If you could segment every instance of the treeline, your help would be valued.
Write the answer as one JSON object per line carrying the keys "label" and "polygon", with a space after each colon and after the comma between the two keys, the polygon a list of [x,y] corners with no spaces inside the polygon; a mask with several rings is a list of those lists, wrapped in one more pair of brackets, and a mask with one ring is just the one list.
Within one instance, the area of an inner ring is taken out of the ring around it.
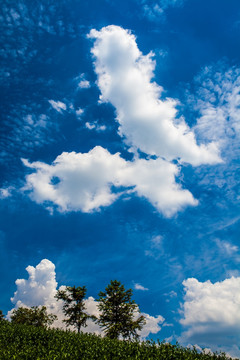
{"label": "treeline", "polygon": [[[66,318],[63,320],[67,327],[71,326],[75,328],[78,333],[72,331],[48,328],[58,319],[56,315],[48,313],[45,306],[35,306],[30,308],[20,307],[12,311],[11,321],[7,321],[0,310],[0,359],[35,359],[39,360],[44,359],[72,359],[143,359],[196,360],[200,359],[211,360],[215,359],[222,360],[231,360],[222,353],[206,354],[195,349],[183,348],[178,344],[174,345],[162,342],[144,341],[139,342],[139,333],[146,322],[144,316],[140,314],[139,307],[132,298],[132,289],[125,290],[124,285],[115,279],[106,287],[105,291],[101,291],[97,300],[97,305],[99,312],[99,316],[94,316],[87,313],[85,302],[86,296],[86,287],[67,286],[64,290],[57,290],[56,299],[63,302],[63,312]],[[87,326],[87,319],[95,321],[103,330],[105,338],[92,334],[85,334],[81,332],[82,328]]]}
{"label": "treeline", "polygon": [[[79,334],[82,328],[87,326],[87,320],[90,319],[97,323],[103,329],[105,336],[111,339],[137,339],[141,330],[145,323],[145,317],[140,314],[139,307],[132,298],[132,289],[125,290],[125,287],[118,280],[112,280],[105,290],[100,292],[97,301],[97,306],[99,310],[99,317],[88,314],[86,310],[85,300],[86,296],[86,287],[67,286],[64,290],[57,290],[56,299],[63,301],[63,312],[66,318],[63,321],[67,327],[73,326]],[[48,327],[57,319],[56,315],[47,313],[47,308],[44,306],[38,307],[34,306],[30,308],[20,307],[13,310],[10,316],[12,324],[18,324],[31,325],[37,327]]]}

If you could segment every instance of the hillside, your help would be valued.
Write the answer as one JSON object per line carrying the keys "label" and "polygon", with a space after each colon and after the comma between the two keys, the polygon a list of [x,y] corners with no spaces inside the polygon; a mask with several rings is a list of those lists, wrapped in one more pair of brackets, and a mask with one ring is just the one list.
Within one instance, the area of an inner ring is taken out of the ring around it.
{"label": "hillside", "polygon": [[36,327],[24,325],[13,325],[6,321],[0,322],[0,360],[7,360],[19,359],[26,360],[56,360],[69,359],[73,360],[78,359],[85,360],[98,359],[110,360],[119,359],[150,359],[189,360],[198,360],[196,359],[211,360],[215,359],[222,360],[229,359],[223,354],[208,354],[198,353],[195,349],[191,350],[180,346],[161,343],[157,343],[147,341],[142,343],[116,340],[112,340],[91,334],[78,334],[73,332],[53,329],[36,328]]}

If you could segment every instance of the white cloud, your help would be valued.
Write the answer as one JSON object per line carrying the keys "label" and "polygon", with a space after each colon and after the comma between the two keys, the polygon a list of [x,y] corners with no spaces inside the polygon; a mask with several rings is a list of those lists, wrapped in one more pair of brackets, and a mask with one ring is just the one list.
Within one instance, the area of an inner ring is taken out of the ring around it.
{"label": "white cloud", "polygon": [[[36,267],[30,266],[27,267],[26,270],[29,276],[28,279],[17,279],[16,281],[17,289],[11,299],[12,303],[15,304],[15,308],[21,307],[42,306],[46,306],[49,313],[52,313],[58,316],[58,320],[54,322],[54,326],[59,327],[63,327],[62,321],[64,318],[62,311],[62,305],[61,301],[57,301],[55,297],[56,293],[57,286],[55,269],[55,265],[50,261],[44,258]],[[13,309],[8,312],[8,318],[10,318]]]}
{"label": "white cloud", "polygon": [[240,68],[228,67],[223,63],[215,64],[217,65],[205,67],[201,73],[195,78],[195,81],[197,88],[196,96],[194,98],[194,107],[200,113],[195,130],[199,135],[201,137],[209,140],[210,141],[218,141],[221,139],[220,145],[224,150],[223,154],[229,156],[229,145],[234,153],[234,146],[239,148],[240,126],[240,114],[239,110],[240,104]]}
{"label": "white cloud", "polygon": [[84,109],[80,108],[79,107],[76,111],[76,114],[78,118],[81,118],[81,114],[82,116],[84,112]]}
{"label": "white cloud", "polygon": [[[47,35],[50,34],[58,38],[62,38],[64,36],[68,36],[72,38],[76,38],[78,32],[76,31],[74,24],[70,24],[69,21],[60,15],[59,10],[62,6],[60,3],[57,7],[53,2],[47,4],[41,3],[37,3],[33,9],[30,4],[20,0],[13,3],[6,1],[1,8],[1,25],[4,27],[5,31],[1,31],[0,38],[0,42],[5,44],[5,46],[0,53],[2,58],[0,76],[1,80],[7,76],[15,85],[20,82],[29,81],[23,77],[25,76],[23,70],[35,57],[40,55],[39,48],[39,44],[37,40],[42,39],[43,34]],[[18,34],[18,39],[17,44],[11,40]],[[34,79],[38,87],[40,75]],[[15,97],[15,102],[18,102],[22,97],[17,100]]]}
{"label": "white cloud", "polygon": [[141,315],[143,315],[145,317],[146,323],[142,329],[140,333],[141,338],[146,338],[150,333],[154,334],[158,333],[161,329],[160,325],[166,320],[160,315],[159,315],[155,317],[145,313],[141,313]]}
{"label": "white cloud", "polygon": [[[33,103],[30,105],[13,105],[8,117],[3,122],[0,143],[0,161],[7,156],[11,165],[12,159],[14,163],[14,155],[17,150],[18,155],[28,154],[38,148],[55,141],[59,130],[58,124],[55,120],[50,118],[45,114],[40,112],[39,104]],[[8,136],[2,136],[7,131]]]}
{"label": "white cloud", "polygon": [[59,101],[50,100],[48,101],[53,108],[54,109],[61,114],[63,109],[65,111],[67,109],[66,104],[60,101]]}
{"label": "white cloud", "polygon": [[97,131],[104,131],[108,128],[104,125],[98,125],[97,127]]}
{"label": "white cloud", "polygon": [[[15,309],[21,306],[25,307],[38,306],[46,306],[48,312],[57,315],[58,320],[54,322],[53,327],[65,328],[65,324],[61,321],[64,319],[64,315],[62,311],[62,301],[57,301],[55,297],[57,289],[55,266],[52,262],[44,258],[36,267],[28,266],[26,269],[29,275],[28,279],[17,279],[16,281],[17,289],[11,299],[12,303],[15,304]],[[139,334],[143,338],[147,337],[150,333],[156,333],[161,330],[160,324],[164,323],[164,318],[160,315],[155,317],[145,313],[141,313],[146,317],[146,324]],[[93,297],[89,296],[85,301],[86,311],[89,315],[99,316],[99,311],[97,306],[97,302]],[[99,326],[91,320],[88,320],[86,328],[82,328],[82,332],[90,332],[98,334],[103,334],[103,332]],[[13,309],[8,312],[7,318],[8,316],[9,320]],[[65,289],[63,285],[60,289]],[[75,330],[72,326],[70,329]]]}
{"label": "white cloud", "polygon": [[152,81],[155,63],[152,59],[153,54],[143,55],[140,51],[137,46],[135,37],[129,31],[117,26],[112,25],[107,27],[102,28],[101,31],[91,30],[89,37],[96,39],[92,50],[95,60],[95,70],[98,77],[97,83],[101,93],[100,101],[109,102],[116,108],[119,125],[119,133],[124,139],[128,145],[132,147],[135,152],[139,149],[147,154],[162,157],[168,160],[179,159],[183,162],[187,162],[196,165],[207,163],[211,164],[216,163],[221,161],[218,154],[217,143],[202,144],[198,145],[195,138],[194,132],[188,127],[183,118],[177,118],[176,100],[169,98],[164,100],[160,98],[164,89]]}
{"label": "white cloud", "polygon": [[163,237],[160,235],[156,235],[158,236],[154,236],[151,240],[152,247],[156,248],[157,249],[161,248],[162,247]]}
{"label": "white cloud", "polygon": [[85,125],[87,129],[91,130],[95,129],[96,125],[95,124],[91,124],[88,122],[87,121]]}
{"label": "white cloud", "polygon": [[229,256],[231,256],[237,253],[239,250],[238,246],[234,245],[233,245],[227,241],[222,240],[218,239],[215,240],[215,241],[220,250],[224,253]]}
{"label": "white cloud", "polygon": [[32,266],[27,266],[26,270],[29,276],[28,280],[22,279],[16,279],[17,290],[11,300],[17,306],[21,306],[23,303],[27,306],[37,306],[41,305],[47,301],[51,300],[55,301],[54,298],[56,291],[57,281],[56,283],[55,265],[50,261],[44,258],[35,268]]}
{"label": "white cloud", "polygon": [[240,349],[235,345],[240,343],[240,277],[233,277],[223,281],[214,283],[207,281],[202,283],[194,278],[189,278],[183,282],[185,293],[183,308],[183,317],[180,322],[187,330],[182,333],[180,340],[183,343],[196,343],[203,347],[209,346],[213,351],[221,349],[230,353],[234,356],[240,356]]}
{"label": "white cloud", "polygon": [[111,204],[122,194],[133,193],[145,198],[154,206],[167,217],[171,216],[182,208],[187,205],[196,205],[197,202],[189,191],[182,189],[180,185],[175,182],[175,178],[178,174],[178,167],[161,159],[151,160],[137,159],[134,161],[127,161],[120,157],[119,153],[111,154],[104,148],[98,146],[87,153],[63,153],[50,165],[40,162],[35,162],[31,164],[26,160],[23,160],[24,164],[29,167],[37,171],[27,176],[24,190],[29,191],[32,199],[38,203],[46,203],[51,202],[58,206],[58,210],[63,212],[68,211],[75,211],[90,212]]}
{"label": "white cloud", "polygon": [[106,126],[104,125],[98,125],[97,122],[92,123],[86,122],[85,125],[86,128],[90,130],[96,130],[97,132],[104,131],[106,130]]}
{"label": "white cloud", "polygon": [[13,189],[13,188],[14,187],[10,186],[5,188],[0,188],[0,199],[4,199],[10,197],[12,195],[11,192]]}
{"label": "white cloud", "polygon": [[91,83],[87,80],[86,81],[85,74],[86,73],[83,73],[78,76],[74,78],[74,82],[78,83],[77,84],[77,88],[80,89],[87,89],[91,87]]}
{"label": "white cloud", "polygon": [[125,179],[123,179],[123,184],[131,186],[131,185],[135,185],[135,190],[139,196],[147,198],[150,203],[166,216],[169,217],[178,211],[182,209],[183,206],[190,205],[194,206],[198,203],[189,191],[181,189],[181,186],[175,182],[175,178],[178,174],[178,168],[173,164],[167,162],[161,159],[151,160],[137,159],[134,163],[129,163],[126,170]]}
{"label": "white cloud", "polygon": [[138,283],[136,283],[135,282],[134,287],[135,290],[148,291],[149,289],[145,287]]}
{"label": "white cloud", "polygon": [[239,181],[238,175],[240,150],[240,68],[235,67],[231,67],[225,62],[221,61],[210,66],[205,67],[195,79],[193,86],[194,90],[193,95],[187,94],[185,102],[189,111],[190,108],[196,113],[197,121],[194,130],[200,140],[205,141],[218,141],[224,163],[220,166],[208,167],[203,167],[196,169],[196,173],[201,177],[200,184],[204,186],[214,186],[218,187],[222,195],[222,206],[224,206],[224,199],[228,199],[232,202],[239,201],[238,187]]}
{"label": "white cloud", "polygon": [[78,87],[82,89],[87,89],[91,87],[90,82],[87,80],[82,80],[78,83]]}
{"label": "white cloud", "polygon": [[[98,302],[91,296],[85,300],[86,311],[89,315],[98,317],[99,315],[99,311],[97,306]],[[87,327],[82,329],[83,332],[88,332],[98,334],[102,334],[102,330],[98,324],[92,320],[88,320],[87,325]]]}
{"label": "white cloud", "polygon": [[[174,158],[181,162],[187,162],[193,165],[198,165],[207,163],[212,164],[221,161],[218,155],[217,142],[198,145],[193,131],[188,127],[183,118],[177,118],[177,101],[169,98],[161,99],[163,89],[152,80],[155,66],[151,53],[145,56],[140,51],[137,46],[135,37],[128,31],[113,25],[101,29],[101,31],[92,30],[89,36],[95,39],[92,51],[95,58],[95,68],[98,78],[98,83],[101,93],[100,100],[108,102],[115,106],[119,125],[119,133],[130,147],[129,151],[133,151],[135,156],[133,161],[126,161],[117,154],[112,155],[106,150],[98,146],[87,153],[63,153],[50,165],[39,162],[29,164],[26,160],[24,164],[36,170],[33,174],[28,175],[25,190],[29,190],[31,198],[38,203],[44,203],[49,209],[49,202],[57,205],[58,211],[78,211],[89,212],[98,210],[101,206],[109,206],[121,195],[132,193],[149,201],[156,209],[167,217],[174,215],[184,207],[189,205],[194,206],[198,203],[190,192],[184,189],[174,180],[179,174],[180,168],[171,162]],[[86,122],[85,126],[90,130],[104,131],[106,126],[101,126],[96,122]],[[51,105],[59,112],[66,110],[66,104],[50,100]],[[148,159],[138,159],[138,151],[146,152]],[[85,81],[83,73],[76,80]],[[78,109],[76,113],[80,117],[83,109]],[[148,155],[155,155],[154,159]],[[53,179],[58,179],[57,183]]]}
{"label": "white cloud", "polygon": [[166,302],[170,302],[170,300],[177,297],[177,293],[176,292],[172,290],[173,291],[171,291],[168,293],[164,293],[164,296],[168,297],[166,298]]}
{"label": "white cloud", "polygon": [[150,242],[150,248],[147,250],[145,250],[145,255],[153,258],[158,259],[164,255],[164,250],[163,237],[160,235],[156,235],[158,236],[153,236]]}
{"label": "white cloud", "polygon": [[162,7],[160,7],[157,3],[153,5],[153,6],[145,4],[143,7],[143,12],[144,16],[145,16],[150,20],[154,20],[159,19],[160,16],[163,15],[164,11]]}
{"label": "white cloud", "polygon": [[[53,166],[38,162],[30,164],[25,161],[25,165],[33,168],[38,171],[27,176],[27,180],[26,189],[32,190],[31,197],[38,203],[42,203],[45,201],[50,201],[57,205],[60,211],[76,211],[80,210],[84,212],[88,212],[99,209],[99,207],[110,205],[119,195],[111,192],[111,185],[118,185],[118,175],[125,166],[125,161],[120,158],[119,154],[112,155],[106,150],[100,147],[96,147],[88,153],[63,153],[54,160]],[[51,183],[54,178],[60,180],[57,184]]]}
{"label": "white cloud", "polygon": [[143,14],[150,20],[159,20],[160,17],[164,15],[165,10],[170,7],[179,6],[181,6],[184,2],[186,0],[156,0],[155,3],[152,4],[147,1],[148,0],[144,0],[142,1],[143,7]]}
{"label": "white cloud", "polygon": [[[12,303],[15,304],[15,308],[21,307],[42,306],[46,306],[48,312],[57,315],[58,319],[54,322],[53,327],[66,328],[66,325],[62,322],[65,317],[62,310],[63,302],[56,299],[55,296],[57,292],[57,287],[55,266],[51,261],[44,259],[35,267],[29,265],[26,269],[29,275],[28,279],[17,279],[16,281],[17,289],[11,299]],[[92,296],[85,300],[86,312],[92,315],[98,316],[97,303]],[[82,331],[94,332],[98,334],[100,333],[100,329],[98,325],[92,321],[88,321],[88,326]],[[13,309],[8,312],[8,316],[9,320]],[[66,287],[61,285],[60,289],[64,289]],[[70,326],[71,331],[75,329]]]}

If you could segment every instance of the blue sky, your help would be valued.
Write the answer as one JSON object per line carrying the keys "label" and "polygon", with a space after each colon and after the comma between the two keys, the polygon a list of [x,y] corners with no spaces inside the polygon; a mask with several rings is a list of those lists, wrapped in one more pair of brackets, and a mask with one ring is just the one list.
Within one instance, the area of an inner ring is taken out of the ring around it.
{"label": "blue sky", "polygon": [[[1,11],[1,77],[0,206],[0,248],[1,290],[0,307],[5,313],[20,305],[47,305],[57,313],[60,309],[54,302],[54,293],[59,286],[67,285],[86,286],[89,312],[97,312],[95,300],[111,279],[117,279],[134,289],[134,298],[149,321],[141,337],[172,341],[223,351],[240,358],[240,270],[239,160],[240,150],[240,54],[239,46],[240,24],[240,3],[236,0],[176,0],[84,1],[64,0],[57,3],[53,1],[5,1]],[[87,331],[99,331],[93,324],[89,324]]]}

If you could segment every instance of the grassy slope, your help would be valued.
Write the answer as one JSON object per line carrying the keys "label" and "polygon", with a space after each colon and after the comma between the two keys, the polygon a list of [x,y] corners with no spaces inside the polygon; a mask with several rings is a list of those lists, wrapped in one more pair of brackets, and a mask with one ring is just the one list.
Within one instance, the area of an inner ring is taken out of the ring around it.
{"label": "grassy slope", "polygon": [[78,334],[61,330],[49,329],[48,330],[24,325],[13,325],[6,321],[0,322],[0,360],[6,360],[22,359],[27,360],[38,360],[42,359],[51,360],[69,359],[73,360],[78,359],[85,359],[89,360],[94,359],[112,359],[144,359],[195,360],[199,359],[206,360],[212,360],[214,359],[223,360],[227,359],[224,354],[218,355],[199,354],[196,350],[185,349],[177,345],[162,344],[156,344],[152,342],[146,342],[142,343],[107,339],[91,334]]}

